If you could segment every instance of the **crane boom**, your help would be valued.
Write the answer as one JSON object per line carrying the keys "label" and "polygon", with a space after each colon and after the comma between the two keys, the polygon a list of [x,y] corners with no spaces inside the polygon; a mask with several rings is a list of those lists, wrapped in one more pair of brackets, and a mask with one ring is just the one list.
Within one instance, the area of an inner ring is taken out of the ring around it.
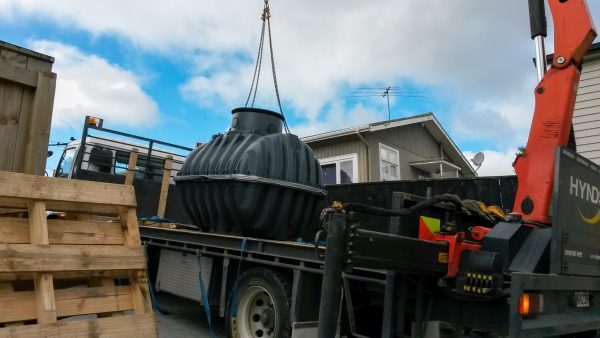
{"label": "crane boom", "polygon": [[555,149],[560,146],[567,146],[572,126],[572,120],[583,58],[597,35],[587,4],[586,0],[548,0],[553,17],[555,40],[555,52],[551,67],[535,89],[535,109],[527,145],[524,151],[518,155],[513,165],[518,176],[518,189],[513,210],[518,214],[522,215],[524,222],[551,223],[549,212],[553,189],[554,175],[554,161]]}

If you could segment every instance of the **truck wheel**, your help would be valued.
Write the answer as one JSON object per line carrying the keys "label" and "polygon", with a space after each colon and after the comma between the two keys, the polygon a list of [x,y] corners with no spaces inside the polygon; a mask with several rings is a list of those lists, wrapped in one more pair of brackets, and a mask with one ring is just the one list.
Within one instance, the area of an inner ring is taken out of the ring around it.
{"label": "truck wheel", "polygon": [[[291,337],[291,320],[290,315],[291,289],[288,278],[265,268],[252,268],[242,274],[237,282],[237,297],[230,297],[228,304],[226,325],[229,337],[236,338],[253,338],[258,337],[287,338]],[[235,304],[237,311],[237,317],[233,316],[232,308]]]}

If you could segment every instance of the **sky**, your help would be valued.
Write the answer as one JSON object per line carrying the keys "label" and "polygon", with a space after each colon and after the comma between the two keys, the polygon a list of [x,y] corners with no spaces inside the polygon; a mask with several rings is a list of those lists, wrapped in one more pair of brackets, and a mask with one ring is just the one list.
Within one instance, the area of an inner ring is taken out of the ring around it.
{"label": "sky", "polygon": [[[535,52],[529,31],[527,0],[439,0],[317,1],[270,0],[271,24],[277,76],[284,111],[292,133],[302,136],[388,119],[387,102],[381,97],[346,98],[360,88],[399,87],[409,91],[419,91],[423,97],[396,97],[390,102],[393,119],[432,111],[468,159],[481,150],[487,155],[479,175],[514,174],[511,165],[518,147],[525,145],[533,110],[533,89],[537,82],[532,60]],[[211,1],[207,0],[129,1],[0,0],[0,40],[29,48],[55,57],[54,70],[58,75],[50,141],[66,141],[71,137],[80,138],[84,116],[90,114],[104,118],[106,127],[186,146],[210,140],[211,136],[229,128],[231,109],[244,105],[249,91],[260,35],[263,0]],[[277,110],[267,49],[256,102],[256,107]],[[589,0],[592,16],[600,21],[600,0]],[[47,166],[54,167],[58,159],[55,154]],[[553,40],[547,39],[548,53],[552,52]]]}

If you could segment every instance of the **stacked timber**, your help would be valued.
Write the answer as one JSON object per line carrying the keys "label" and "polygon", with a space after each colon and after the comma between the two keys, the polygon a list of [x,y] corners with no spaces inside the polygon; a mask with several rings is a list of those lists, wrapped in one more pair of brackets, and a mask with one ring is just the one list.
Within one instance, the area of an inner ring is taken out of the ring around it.
{"label": "stacked timber", "polygon": [[[141,245],[135,208],[136,204],[134,190],[131,186],[43,177],[16,173],[0,172],[0,221],[0,337],[158,337],[149,294],[144,250]],[[69,219],[47,219],[47,210],[65,212]]]}

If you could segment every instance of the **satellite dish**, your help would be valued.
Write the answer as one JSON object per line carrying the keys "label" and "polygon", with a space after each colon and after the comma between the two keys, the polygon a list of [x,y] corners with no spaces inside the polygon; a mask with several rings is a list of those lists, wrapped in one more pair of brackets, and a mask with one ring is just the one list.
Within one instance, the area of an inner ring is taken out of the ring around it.
{"label": "satellite dish", "polygon": [[477,152],[471,160],[471,162],[478,168],[475,170],[479,169],[479,168],[482,164],[484,162],[485,156],[483,152]]}

